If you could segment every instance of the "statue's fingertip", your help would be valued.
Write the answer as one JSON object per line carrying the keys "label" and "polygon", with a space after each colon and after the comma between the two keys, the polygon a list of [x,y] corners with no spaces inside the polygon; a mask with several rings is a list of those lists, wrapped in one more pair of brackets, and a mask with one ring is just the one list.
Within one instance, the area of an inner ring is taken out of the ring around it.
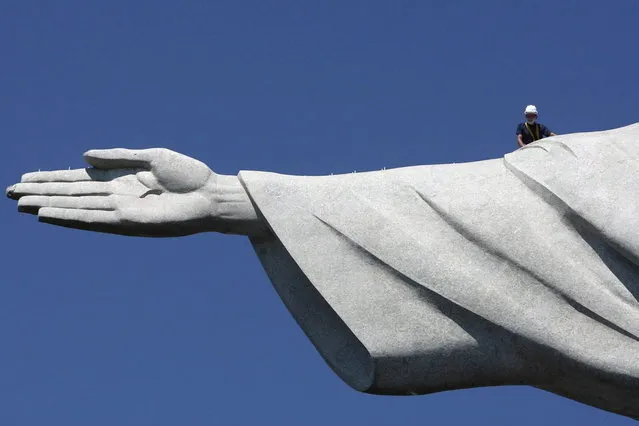
{"label": "statue's fingertip", "polygon": [[15,183],[14,185],[8,186],[5,191],[6,196],[9,198],[13,198],[14,193],[15,189]]}

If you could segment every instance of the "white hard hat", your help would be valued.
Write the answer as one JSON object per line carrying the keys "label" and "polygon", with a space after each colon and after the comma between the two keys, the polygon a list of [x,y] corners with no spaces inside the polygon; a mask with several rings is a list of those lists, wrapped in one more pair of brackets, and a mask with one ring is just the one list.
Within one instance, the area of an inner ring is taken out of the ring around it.
{"label": "white hard hat", "polygon": [[525,109],[525,114],[533,114],[538,115],[538,113],[537,109],[535,105],[528,105]]}

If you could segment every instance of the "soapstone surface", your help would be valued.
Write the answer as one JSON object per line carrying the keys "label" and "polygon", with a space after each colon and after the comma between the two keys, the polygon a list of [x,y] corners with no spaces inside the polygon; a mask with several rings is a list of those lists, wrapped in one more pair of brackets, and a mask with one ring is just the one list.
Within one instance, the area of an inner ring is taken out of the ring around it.
{"label": "soapstone surface", "polygon": [[30,173],[6,192],[18,200],[21,211],[38,214],[42,221],[64,226],[130,235],[175,236],[211,231],[248,235],[277,293],[330,367],[350,386],[364,392],[383,394],[421,394],[472,387],[520,384],[532,386],[639,420],[639,124],[608,131],[563,135],[541,140],[497,159],[469,163],[422,166],[331,176],[294,176],[242,170],[237,177],[216,175],[200,162],[167,150],[121,151],[90,151],[87,156],[91,170]]}

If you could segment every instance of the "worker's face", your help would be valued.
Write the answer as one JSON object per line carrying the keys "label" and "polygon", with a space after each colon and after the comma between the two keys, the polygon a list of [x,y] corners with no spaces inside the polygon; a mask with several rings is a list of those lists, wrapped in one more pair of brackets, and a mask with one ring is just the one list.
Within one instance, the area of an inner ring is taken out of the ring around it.
{"label": "worker's face", "polygon": [[536,121],[537,117],[537,115],[535,114],[527,114],[525,115],[527,122],[532,123],[534,123]]}

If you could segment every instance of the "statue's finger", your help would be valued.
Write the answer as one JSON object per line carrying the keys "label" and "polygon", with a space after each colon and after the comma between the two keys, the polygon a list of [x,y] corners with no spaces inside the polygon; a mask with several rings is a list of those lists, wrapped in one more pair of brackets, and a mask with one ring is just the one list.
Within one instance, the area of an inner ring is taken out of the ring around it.
{"label": "statue's finger", "polygon": [[85,161],[92,166],[99,169],[134,168],[143,168],[147,169],[151,167],[151,163],[155,156],[157,149],[149,149],[135,150],[119,148],[113,148],[115,149],[93,150],[87,151],[84,155]]}
{"label": "statue's finger", "polygon": [[44,207],[39,210],[38,215],[40,221],[47,223],[75,228],[86,229],[96,228],[97,231],[100,226],[113,226],[118,224],[118,218],[116,212],[112,211],[92,210],[84,210],[48,207]]}
{"label": "statue's finger", "polygon": [[19,199],[18,204],[18,210],[24,213],[37,214],[40,208],[49,207],[77,209],[94,210],[100,210],[111,211],[116,209],[116,204],[114,196],[86,196],[76,197],[54,196],[24,196]]}
{"label": "statue's finger", "polygon": [[48,206],[48,201],[50,197],[44,196],[26,196],[20,198],[18,202],[18,211],[22,213],[33,214],[37,214],[40,208]]}
{"label": "statue's finger", "polygon": [[18,198],[15,194],[14,192],[15,188],[16,185],[11,185],[6,188],[5,193],[7,197],[12,199],[16,199]]}
{"label": "statue's finger", "polygon": [[93,168],[86,168],[82,169],[34,172],[23,174],[21,181],[23,183],[65,182],[100,181],[109,181],[123,176],[137,173],[141,169],[119,169],[105,170]]}
{"label": "statue's finger", "polygon": [[98,195],[111,195],[111,186],[109,182],[91,182],[64,182],[60,183],[56,182],[36,183],[19,183],[14,185],[7,193],[11,198],[18,199],[24,196],[35,195],[58,196],[75,196]]}

